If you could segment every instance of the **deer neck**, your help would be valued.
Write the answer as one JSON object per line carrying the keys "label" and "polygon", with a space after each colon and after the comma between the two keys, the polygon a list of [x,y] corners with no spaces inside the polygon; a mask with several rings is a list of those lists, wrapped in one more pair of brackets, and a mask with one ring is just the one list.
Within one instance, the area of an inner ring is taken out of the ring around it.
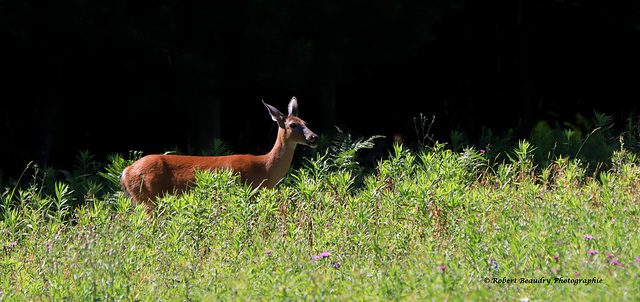
{"label": "deer neck", "polygon": [[275,179],[275,181],[279,181],[287,172],[291,164],[297,143],[288,142],[285,138],[285,130],[279,127],[278,131],[278,135],[275,143],[271,151],[266,156],[266,169],[270,179]]}

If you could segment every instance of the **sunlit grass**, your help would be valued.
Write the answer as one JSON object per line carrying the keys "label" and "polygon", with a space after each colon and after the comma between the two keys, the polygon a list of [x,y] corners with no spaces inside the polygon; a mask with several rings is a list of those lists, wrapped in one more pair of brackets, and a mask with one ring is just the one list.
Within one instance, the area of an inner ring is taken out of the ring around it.
{"label": "sunlit grass", "polygon": [[[386,160],[380,160],[374,173],[364,174],[351,161],[318,155],[286,179],[277,189],[254,191],[238,184],[236,177],[229,173],[198,172],[194,190],[180,197],[170,196],[159,201],[159,209],[150,220],[142,207],[135,207],[119,192],[98,197],[88,196],[80,207],[69,207],[75,194],[66,182],[55,183],[51,194],[45,194],[44,185],[34,179],[31,186],[2,194],[0,297],[3,301],[42,300],[417,300],[602,300],[634,299],[639,286],[640,244],[638,237],[640,173],[636,156],[622,149],[612,155],[612,168],[593,176],[579,160],[558,157],[550,166],[536,169],[532,160],[535,147],[522,140],[507,163],[490,164],[484,151],[469,149],[454,153],[440,145],[414,152],[397,145]],[[521,283],[526,280],[551,283]]]}

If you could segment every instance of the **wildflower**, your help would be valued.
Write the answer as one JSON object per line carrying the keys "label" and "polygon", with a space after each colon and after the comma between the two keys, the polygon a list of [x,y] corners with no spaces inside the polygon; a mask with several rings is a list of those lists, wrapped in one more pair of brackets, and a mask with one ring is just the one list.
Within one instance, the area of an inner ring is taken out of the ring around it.
{"label": "wildflower", "polygon": [[579,277],[581,275],[577,272],[575,272],[574,275],[575,277]]}
{"label": "wildflower", "polygon": [[556,275],[558,273],[558,269],[556,268],[552,268],[553,271]]}
{"label": "wildflower", "polygon": [[270,256],[272,254],[272,250],[267,250],[265,253],[266,256]]}
{"label": "wildflower", "polygon": [[607,258],[611,258],[614,256],[612,254],[607,252],[607,254],[606,252]]}
{"label": "wildflower", "polygon": [[336,269],[341,267],[341,263],[339,262],[335,262],[334,264],[333,262],[333,267],[336,268]]}
{"label": "wildflower", "polygon": [[622,265],[622,264],[616,260],[614,259],[609,262],[613,265],[623,266]]}
{"label": "wildflower", "polygon": [[553,257],[554,261],[558,262],[559,258],[559,256],[555,256]]}
{"label": "wildflower", "polygon": [[321,258],[321,256],[313,255],[310,257],[313,259],[317,259]]}
{"label": "wildflower", "polygon": [[329,252],[322,252],[321,254],[320,252],[320,257],[321,257],[325,258],[330,256],[332,254]]}
{"label": "wildflower", "polygon": [[592,240],[595,238],[591,235],[588,235],[588,234],[584,236],[584,239],[587,240]]}
{"label": "wildflower", "polygon": [[484,150],[480,150],[480,153],[484,154],[486,151]]}
{"label": "wildflower", "polygon": [[498,266],[498,262],[493,259],[491,259],[489,263],[494,266],[493,267],[493,268],[497,268]]}
{"label": "wildflower", "polygon": [[591,255],[595,255],[596,253],[596,251],[592,249],[588,250],[587,253]]}
{"label": "wildflower", "polygon": [[640,262],[640,257],[636,257],[636,259],[635,257],[636,261]]}
{"label": "wildflower", "polygon": [[579,229],[582,230],[583,228],[583,226],[580,226]]}
{"label": "wildflower", "polygon": [[440,266],[441,271],[445,272],[444,271],[446,270],[446,266]]}
{"label": "wildflower", "polygon": [[18,244],[15,242],[11,242],[10,245],[12,247],[16,246]]}
{"label": "wildflower", "polygon": [[319,262],[317,261],[313,260],[308,263],[316,264]]}
{"label": "wildflower", "polygon": [[596,222],[593,222],[592,225],[592,227],[596,227]]}

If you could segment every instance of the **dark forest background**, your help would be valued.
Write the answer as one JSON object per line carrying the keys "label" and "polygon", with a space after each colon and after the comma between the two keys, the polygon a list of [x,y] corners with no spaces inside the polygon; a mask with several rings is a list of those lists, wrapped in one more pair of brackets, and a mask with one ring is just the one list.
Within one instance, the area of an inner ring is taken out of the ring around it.
{"label": "dark forest background", "polygon": [[527,137],[535,123],[543,120],[578,125],[591,118],[594,110],[605,112],[621,122],[635,110],[640,96],[640,1],[520,0],[507,1],[451,0],[415,1],[295,1],[145,1],[119,0],[97,1],[0,1],[0,169],[5,177],[19,174],[29,161],[64,168],[73,162],[78,151],[87,149],[99,155],[136,150],[157,154],[173,146],[193,155],[210,146],[214,137],[224,139],[236,153],[264,153],[271,147],[276,130],[261,100],[283,109],[294,94],[300,102],[300,115],[316,133],[331,133],[336,125],[362,135],[383,134],[390,141],[401,136],[406,141],[415,140],[413,117],[423,114],[436,116],[434,134],[446,136],[451,130],[459,130],[474,138],[484,126],[499,131],[513,128],[520,137]]}

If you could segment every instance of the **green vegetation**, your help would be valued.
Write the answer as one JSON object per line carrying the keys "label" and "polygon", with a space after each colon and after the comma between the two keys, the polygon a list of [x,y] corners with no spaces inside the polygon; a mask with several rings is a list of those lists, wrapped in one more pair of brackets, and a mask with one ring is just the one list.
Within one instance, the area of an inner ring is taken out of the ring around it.
{"label": "green vegetation", "polygon": [[[547,164],[536,161],[541,148],[523,140],[511,151],[489,156],[497,149],[481,150],[468,147],[455,152],[434,141],[428,147],[411,150],[396,144],[387,158],[378,160],[374,171],[364,171],[356,160],[361,149],[371,148],[374,140],[354,139],[341,132],[326,150],[315,153],[273,190],[255,190],[239,185],[236,177],[227,172],[198,171],[194,190],[180,197],[170,196],[159,201],[159,211],[149,218],[141,206],[135,207],[117,190],[117,172],[141,155],[111,156],[111,164],[96,170],[88,154],[79,156],[75,173],[65,173],[65,181],[55,181],[45,175],[52,171],[37,171],[26,187],[9,187],[2,196],[0,301],[43,300],[365,300],[623,300],[636,298],[640,282],[640,242],[638,234],[640,183],[640,168],[637,156],[609,136],[596,137],[601,130],[591,130],[591,135],[577,140],[571,157],[562,154],[563,141],[556,143],[555,155],[541,157]],[[585,145],[601,143],[610,149],[607,161],[596,166],[581,157],[587,154]]]}

